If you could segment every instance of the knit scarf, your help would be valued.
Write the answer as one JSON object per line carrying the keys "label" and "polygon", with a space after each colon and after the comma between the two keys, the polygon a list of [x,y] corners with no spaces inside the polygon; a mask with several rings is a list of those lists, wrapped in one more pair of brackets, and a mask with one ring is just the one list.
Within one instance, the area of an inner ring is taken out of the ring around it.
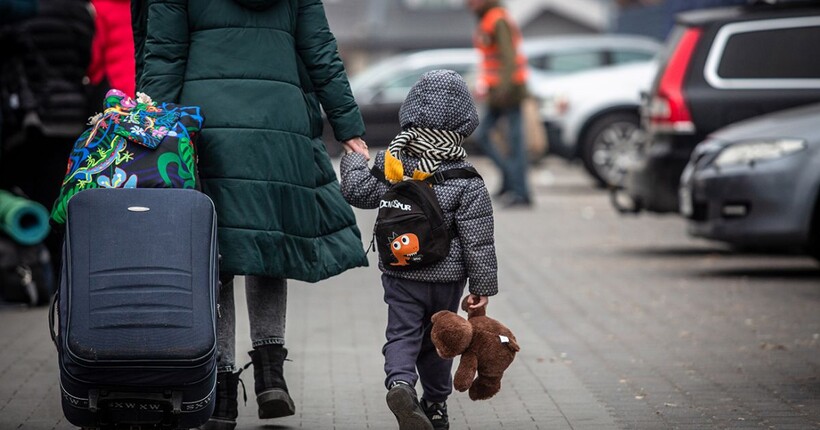
{"label": "knit scarf", "polygon": [[385,178],[392,183],[396,183],[405,179],[403,166],[400,159],[403,153],[419,158],[420,161],[411,179],[423,180],[433,175],[443,160],[461,160],[467,157],[466,151],[460,146],[465,137],[458,133],[450,131],[411,127],[398,134],[389,145],[385,154]]}

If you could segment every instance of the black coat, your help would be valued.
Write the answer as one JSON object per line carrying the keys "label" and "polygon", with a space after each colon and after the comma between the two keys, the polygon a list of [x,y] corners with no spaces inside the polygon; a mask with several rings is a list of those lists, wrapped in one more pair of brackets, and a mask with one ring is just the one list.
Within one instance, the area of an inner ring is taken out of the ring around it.
{"label": "black coat", "polygon": [[83,131],[88,114],[88,103],[84,81],[90,61],[92,41],[95,27],[91,6],[86,0],[39,0],[38,11],[35,16],[3,29],[2,57],[3,61],[2,75],[5,100],[8,104],[11,95],[11,106],[6,106],[4,122],[9,129],[4,130],[5,134],[14,133],[16,128],[23,126],[35,129],[50,137],[76,137]]}

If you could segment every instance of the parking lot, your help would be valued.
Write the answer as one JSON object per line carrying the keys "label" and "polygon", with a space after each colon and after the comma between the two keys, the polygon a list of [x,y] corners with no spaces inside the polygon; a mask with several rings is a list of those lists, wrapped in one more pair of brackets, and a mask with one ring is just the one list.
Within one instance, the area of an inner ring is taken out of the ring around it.
{"label": "parking lot", "polygon": [[[471,402],[465,394],[455,393],[449,401],[452,429],[654,429],[751,428],[797,429],[820,428],[820,266],[807,256],[735,255],[724,246],[687,238],[684,221],[676,216],[623,217],[614,212],[604,191],[594,188],[582,169],[554,159],[531,173],[537,205],[531,210],[496,211],[496,227],[501,293],[490,301],[489,314],[507,324],[516,334],[523,349],[504,378],[501,394],[487,402]],[[287,377],[297,405],[297,416],[271,422],[257,421],[251,371],[243,375],[250,399],[245,407],[240,403],[239,428],[380,429],[395,428],[395,421],[384,403],[381,348],[386,312],[374,264],[315,285],[291,283],[287,342],[293,361],[286,364]],[[46,329],[46,310],[2,309],[0,319],[0,429],[70,429],[60,410],[56,354]],[[492,191],[496,185],[493,170],[485,160],[474,159]],[[240,319],[238,352],[249,348],[246,319]],[[375,213],[358,211],[362,232],[370,232]]]}

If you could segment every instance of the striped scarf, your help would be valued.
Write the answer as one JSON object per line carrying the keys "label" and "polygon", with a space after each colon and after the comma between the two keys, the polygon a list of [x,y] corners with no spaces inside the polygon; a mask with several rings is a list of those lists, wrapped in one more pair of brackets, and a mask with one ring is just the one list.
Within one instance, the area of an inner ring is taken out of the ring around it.
{"label": "striped scarf", "polygon": [[405,179],[404,171],[401,161],[402,152],[416,157],[420,160],[416,170],[413,174],[412,179],[422,180],[433,175],[443,160],[461,160],[467,157],[466,151],[460,146],[465,137],[458,133],[450,131],[411,127],[398,134],[389,145],[385,154],[385,178],[394,184]]}

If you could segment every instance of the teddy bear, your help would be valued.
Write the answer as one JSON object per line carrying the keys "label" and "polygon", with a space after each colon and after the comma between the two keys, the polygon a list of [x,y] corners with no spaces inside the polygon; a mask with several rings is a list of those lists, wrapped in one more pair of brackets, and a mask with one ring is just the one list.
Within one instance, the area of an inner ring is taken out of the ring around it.
{"label": "teddy bear", "polygon": [[500,322],[486,316],[486,306],[478,309],[470,310],[466,298],[462,301],[461,308],[469,314],[467,320],[452,311],[440,311],[432,316],[431,340],[442,358],[450,359],[460,354],[461,358],[454,376],[454,387],[459,393],[469,389],[469,397],[473,400],[485,400],[494,396],[500,389],[503,372],[509,367],[520,348],[513,333]]}

